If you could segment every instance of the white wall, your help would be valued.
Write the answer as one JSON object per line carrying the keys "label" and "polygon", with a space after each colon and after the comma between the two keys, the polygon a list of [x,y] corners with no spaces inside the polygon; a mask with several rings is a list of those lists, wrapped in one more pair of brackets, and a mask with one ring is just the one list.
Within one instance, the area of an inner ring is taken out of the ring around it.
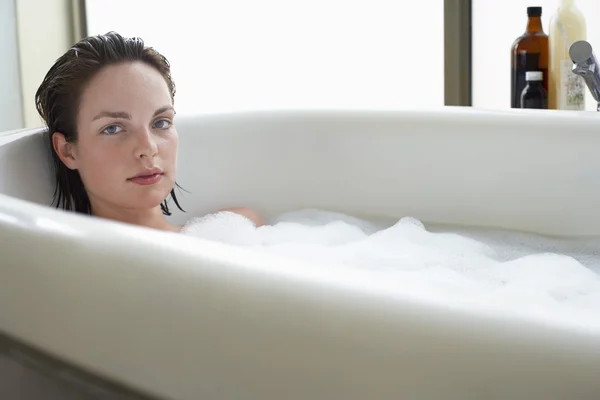
{"label": "white wall", "polygon": [[[473,107],[496,109],[503,109],[510,108],[510,74],[511,46],[515,39],[526,31],[527,19],[526,10],[528,6],[543,6],[542,19],[544,31],[548,34],[549,21],[559,4],[560,0],[538,0],[530,3],[522,0],[472,0],[472,71]],[[596,0],[576,0],[576,4],[586,16],[588,40],[595,50],[596,55],[600,57],[600,2]],[[596,110],[596,103],[586,88],[586,110]]]}
{"label": "white wall", "polygon": [[319,107],[402,108],[440,106],[444,105],[444,0],[424,0],[408,4],[392,0],[286,0],[195,0],[170,0],[166,8],[164,0],[87,0],[88,34],[98,34],[113,30],[127,36],[139,36],[169,58],[177,87],[176,104],[179,113],[225,112],[235,110],[274,108]]}
{"label": "white wall", "polygon": [[18,42],[16,20],[16,9],[15,0],[2,0],[0,3],[0,52],[3,56],[3,61],[0,65],[0,132],[22,128],[23,126],[23,120],[20,77],[19,68],[19,60]]}
{"label": "white wall", "polygon": [[25,127],[41,127],[43,123],[35,108],[35,93],[45,75],[56,59],[62,55],[73,44],[72,33],[72,21],[70,12],[71,0],[16,0],[17,10],[17,21],[19,40],[19,57],[21,72],[22,106],[24,114],[24,121]]}

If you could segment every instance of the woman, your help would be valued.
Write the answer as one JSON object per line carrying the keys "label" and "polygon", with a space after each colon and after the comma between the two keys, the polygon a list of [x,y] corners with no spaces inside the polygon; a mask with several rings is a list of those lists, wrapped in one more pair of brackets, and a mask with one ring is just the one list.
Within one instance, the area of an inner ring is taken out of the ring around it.
{"label": "woman", "polygon": [[[182,209],[175,194],[178,138],[174,123],[175,112],[174,107],[175,86],[170,73],[170,66],[166,58],[152,48],[146,47],[140,38],[125,38],[114,32],[83,39],[58,59],[48,72],[36,93],[37,110],[47,125],[49,142],[56,171],[56,188],[54,201],[57,207],[113,220],[169,231],[181,231],[182,227],[170,224],[165,217],[171,213],[167,202],[169,194],[178,208]],[[257,226],[263,223],[254,211],[244,208],[234,208],[220,211],[232,211],[250,218]]]}

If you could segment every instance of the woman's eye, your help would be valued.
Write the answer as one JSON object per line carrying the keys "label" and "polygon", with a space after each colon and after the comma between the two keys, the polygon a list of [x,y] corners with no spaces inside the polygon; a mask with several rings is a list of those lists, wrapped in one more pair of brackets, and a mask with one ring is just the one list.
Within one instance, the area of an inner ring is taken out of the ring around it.
{"label": "woman's eye", "polygon": [[171,126],[171,122],[169,120],[163,119],[155,122],[154,127],[158,129],[167,129]]}
{"label": "woman's eye", "polygon": [[106,127],[102,132],[109,135],[113,135],[121,131],[121,127],[117,125],[110,125]]}

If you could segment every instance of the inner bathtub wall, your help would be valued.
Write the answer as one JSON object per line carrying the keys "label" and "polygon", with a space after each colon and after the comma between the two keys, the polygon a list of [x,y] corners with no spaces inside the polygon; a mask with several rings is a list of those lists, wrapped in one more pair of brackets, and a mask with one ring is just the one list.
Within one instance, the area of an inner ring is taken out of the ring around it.
{"label": "inner bathtub wall", "polygon": [[[416,111],[303,111],[260,112],[178,117],[176,124],[180,139],[177,182],[184,188],[177,193],[185,213],[175,209],[171,219],[176,223],[226,207],[241,206],[254,208],[268,219],[285,212],[307,207],[341,212],[362,217],[396,220],[407,215],[428,222],[514,229],[553,235],[600,235],[600,214],[595,211],[600,202],[599,117],[594,113],[544,113],[524,110],[494,111],[447,107],[442,110]],[[3,174],[0,184],[1,193],[49,205],[55,188],[47,147],[39,131],[0,146],[0,168],[9,168],[15,173]]]}
{"label": "inner bathtub wall", "polygon": [[596,114],[523,112],[519,110],[503,112],[447,107],[443,111],[315,112],[254,113],[182,119],[176,124],[180,133],[179,182],[189,193],[182,193],[180,198],[187,213],[176,212],[172,219],[182,224],[187,218],[225,207],[241,205],[254,208],[269,218],[297,208],[309,207],[342,212],[357,216],[397,220],[406,215],[428,222],[514,229],[553,235],[600,235],[600,214],[595,211],[600,201],[600,120]]}

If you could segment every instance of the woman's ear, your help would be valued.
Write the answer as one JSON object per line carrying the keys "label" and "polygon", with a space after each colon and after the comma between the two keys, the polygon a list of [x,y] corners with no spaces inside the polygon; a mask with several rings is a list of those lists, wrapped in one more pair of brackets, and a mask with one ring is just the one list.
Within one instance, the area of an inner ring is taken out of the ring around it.
{"label": "woman's ear", "polygon": [[75,157],[75,148],[74,144],[67,142],[63,134],[56,131],[52,136],[52,144],[55,151],[60,159],[69,169],[73,170],[77,169],[77,161]]}

